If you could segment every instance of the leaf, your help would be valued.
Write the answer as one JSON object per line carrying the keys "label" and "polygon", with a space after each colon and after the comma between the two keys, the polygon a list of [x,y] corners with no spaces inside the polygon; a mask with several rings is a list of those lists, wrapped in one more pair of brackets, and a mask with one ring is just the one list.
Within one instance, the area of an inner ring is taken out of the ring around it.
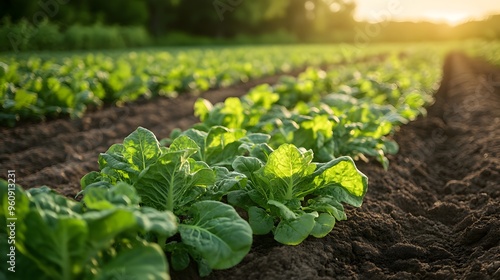
{"label": "leaf", "polygon": [[315,219],[314,215],[310,214],[304,214],[295,219],[287,220],[281,220],[277,227],[275,228],[274,233],[274,239],[279,242],[283,244],[290,245],[297,245],[301,243],[310,234],[314,227],[315,223]]}
{"label": "leaf", "polygon": [[15,104],[13,108],[14,110],[18,110],[29,107],[30,106],[35,104],[37,99],[37,94],[26,90],[20,89],[19,89],[15,92],[15,96],[14,98]]}
{"label": "leaf", "polygon": [[384,142],[384,152],[387,154],[391,154],[393,155],[398,153],[399,149],[399,145],[394,141],[389,141],[389,140]]}
{"label": "leaf", "polygon": [[273,88],[270,85],[266,84],[262,84],[251,89],[247,95],[246,94],[245,98],[253,102],[255,107],[256,106],[260,106],[267,110],[269,110],[273,104],[277,102],[278,101],[280,97],[277,93],[273,92]]}
{"label": "leaf", "polygon": [[123,143],[124,151],[123,155],[127,162],[132,165],[132,168],[139,171],[144,169],[157,161],[157,160],[160,155],[160,148],[159,143],[155,135],[150,131],[144,128],[139,127],[131,134],[124,139]]}
{"label": "leaf", "polygon": [[239,146],[243,143],[239,140],[244,137],[245,137],[246,133],[244,130],[238,129],[230,129],[220,126],[215,126],[210,129],[206,138],[205,143],[204,160],[207,164],[211,165],[226,166],[230,166],[233,161],[235,157],[239,155],[238,150]]}
{"label": "leaf", "polygon": [[258,159],[254,157],[247,157],[239,156],[232,162],[232,167],[234,170],[243,174],[248,178],[254,178],[253,173],[260,169],[263,165],[261,161]]}
{"label": "leaf", "polygon": [[[268,203],[271,206],[274,206],[276,210],[272,212],[275,212],[281,218],[279,219],[290,220],[297,219],[297,215],[290,209],[285,205],[284,204],[274,200],[269,200]],[[271,207],[271,210],[274,210],[273,207]]]}
{"label": "leaf", "polygon": [[66,215],[71,216],[78,216],[83,212],[83,208],[81,204],[75,201],[68,199],[52,190],[46,186],[41,186],[43,187],[33,188],[25,192],[27,192],[31,197],[30,200],[40,210],[45,210],[50,211],[56,214]]}
{"label": "leaf", "polygon": [[177,151],[181,151],[186,152],[182,155],[184,159],[190,157],[196,153],[199,152],[200,148],[197,143],[188,137],[183,135],[174,140],[171,144],[169,150],[171,152]]}
{"label": "leaf", "polygon": [[150,232],[154,233],[159,236],[166,238],[170,237],[176,234],[178,226],[177,222],[177,218],[172,212],[168,211],[159,211],[155,209],[147,207],[142,207],[134,212],[137,224],[140,229],[144,232]]}
{"label": "leaf", "polygon": [[315,237],[317,238],[321,238],[326,236],[333,228],[335,224],[335,218],[329,214],[325,213],[320,213],[318,217],[316,219],[315,217],[315,222],[314,227],[310,234]]}
{"label": "leaf", "polygon": [[244,109],[241,102],[239,98],[235,97],[230,97],[225,100],[224,105],[220,112],[224,115],[224,117],[222,125],[229,128],[241,128],[245,118]]}
{"label": "leaf", "polygon": [[95,182],[99,179],[101,175],[99,172],[95,171],[90,171],[92,172],[88,173],[81,178],[80,183],[82,190],[83,190],[89,185]]}
{"label": "leaf", "polygon": [[194,105],[194,114],[197,118],[198,116],[202,122],[206,120],[209,114],[213,107],[213,105],[207,100],[202,98],[198,98]]}
{"label": "leaf", "polygon": [[326,193],[342,201],[357,207],[361,206],[364,197],[367,191],[368,181],[367,177],[357,169],[353,161],[350,157],[341,157],[322,165],[314,172],[315,176],[314,181],[318,189],[327,188]]}
{"label": "leaf", "polygon": [[88,212],[83,215],[84,220],[88,226],[89,244],[96,250],[101,250],[108,247],[113,243],[116,236],[122,233],[137,227],[137,223],[136,218],[132,212],[126,209],[115,208],[109,210]]}
{"label": "leaf", "polygon": [[249,223],[252,229],[254,235],[261,235],[268,234],[274,227],[274,221],[273,219],[264,209],[253,206],[248,209]]}
{"label": "leaf", "polygon": [[188,222],[179,224],[179,230],[182,240],[182,242],[192,247],[210,267],[214,269],[226,269],[238,264],[249,251],[252,243],[252,230],[246,221],[241,218],[231,206],[215,201],[200,201],[192,205],[188,214],[192,217]]}
{"label": "leaf", "polygon": [[252,199],[247,191],[243,190],[236,190],[228,193],[227,198],[229,204],[235,206],[239,207],[248,211],[248,209],[252,206],[256,205],[256,204]]}
{"label": "leaf", "polygon": [[209,189],[207,195],[203,196],[210,200],[215,200],[219,201],[227,194],[231,191],[240,188],[240,184],[243,188],[246,184],[247,180],[246,176],[241,173],[233,171],[229,171],[226,167],[216,167],[218,166],[212,168],[215,171],[216,177],[214,185]]}
{"label": "leaf", "polygon": [[192,128],[185,131],[180,135],[178,136],[180,137],[183,135],[188,137],[192,140],[198,145],[199,149],[199,153],[193,154],[193,158],[197,160],[204,160],[205,154],[205,140],[207,136],[207,132],[202,131]]}
{"label": "leaf", "polygon": [[71,279],[83,272],[86,255],[86,241],[88,237],[88,229],[85,221],[75,217],[54,216],[50,211],[40,213],[34,209],[23,219],[26,225],[25,240],[15,240],[22,242],[23,246],[18,248],[22,253],[28,256],[37,263],[37,266],[42,269],[45,274],[53,279]]}
{"label": "leaf", "polygon": [[268,143],[271,137],[270,135],[266,134],[254,133],[250,133],[252,134],[247,134],[247,136],[241,139],[240,138],[241,144],[238,148],[239,155],[248,155],[259,158],[259,159],[267,161],[268,156],[273,150],[269,147]]}
{"label": "leaf", "polygon": [[155,244],[137,246],[118,252],[118,254],[101,268],[96,278],[94,279],[137,279],[160,280],[166,280],[170,279],[168,267],[165,256],[160,247]]}
{"label": "leaf", "polygon": [[262,171],[262,175],[268,179],[271,187],[265,190],[270,198],[279,201],[291,200],[302,193],[310,191],[311,185],[307,180],[307,176],[313,173],[316,168],[316,165],[312,163],[313,155],[312,151],[302,151],[290,144],[283,144],[269,156],[269,158]]}
{"label": "leaf", "polygon": [[[182,207],[192,202],[204,192],[206,188],[212,185],[215,181],[215,174],[207,165],[201,162],[196,162],[188,157],[194,152],[191,148],[185,149],[181,149],[181,145],[175,146],[176,141],[184,141],[189,138],[185,137],[184,139],[178,138],[173,143],[174,146],[155,163],[142,173],[141,176],[134,185],[144,205],[160,210],[169,210],[177,214],[182,211]],[[195,142],[190,140],[192,145]],[[189,141],[184,142],[189,144]]]}
{"label": "leaf", "polygon": [[187,249],[183,248],[181,249],[176,249],[172,251],[171,256],[171,264],[173,269],[177,271],[180,271],[186,269],[189,265],[190,262],[190,258]]}
{"label": "leaf", "polygon": [[84,203],[89,209],[100,210],[104,210],[114,208],[120,205],[125,206],[138,205],[140,201],[140,197],[138,195],[136,191],[132,186],[128,184],[123,182],[119,182],[118,184],[109,188],[99,188],[91,186],[85,190],[85,195],[83,199]]}
{"label": "leaf", "polygon": [[310,199],[307,204],[308,204],[307,208],[321,213],[324,212],[332,215],[335,219],[339,221],[347,219],[344,209],[343,205],[339,202],[337,198],[327,195],[321,195],[314,199]]}

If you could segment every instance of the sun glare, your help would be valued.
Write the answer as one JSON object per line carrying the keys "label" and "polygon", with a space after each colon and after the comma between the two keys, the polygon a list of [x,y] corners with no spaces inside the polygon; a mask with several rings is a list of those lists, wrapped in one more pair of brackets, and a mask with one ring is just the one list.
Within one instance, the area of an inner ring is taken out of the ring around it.
{"label": "sun glare", "polygon": [[481,20],[492,14],[500,14],[500,1],[482,0],[476,0],[472,1],[466,0],[454,0],[456,1],[438,0],[404,1],[397,0],[356,0],[357,8],[355,18],[361,21],[378,22],[383,20],[404,21],[425,21],[445,23],[455,26],[468,21],[470,19]]}
{"label": "sun glare", "polygon": [[431,12],[423,15],[423,20],[429,20],[435,22],[441,22],[446,23],[452,26],[455,26],[465,22],[470,19],[470,15],[469,15],[465,13],[455,13]]}

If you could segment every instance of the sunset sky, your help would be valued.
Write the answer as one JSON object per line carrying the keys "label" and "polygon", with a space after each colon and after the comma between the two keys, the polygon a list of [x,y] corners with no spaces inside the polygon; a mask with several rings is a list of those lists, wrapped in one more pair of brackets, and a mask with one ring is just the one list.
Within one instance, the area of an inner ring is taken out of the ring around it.
{"label": "sunset sky", "polygon": [[[423,0],[417,1],[413,0],[355,0],[357,7],[355,18],[359,20],[378,21],[376,14],[385,15],[390,15],[390,20],[405,21],[409,21],[428,20],[436,22],[445,22],[453,25],[461,23],[471,18],[483,18],[490,14],[500,14],[500,1],[496,0]],[[390,9],[390,5],[394,5],[395,8]]]}

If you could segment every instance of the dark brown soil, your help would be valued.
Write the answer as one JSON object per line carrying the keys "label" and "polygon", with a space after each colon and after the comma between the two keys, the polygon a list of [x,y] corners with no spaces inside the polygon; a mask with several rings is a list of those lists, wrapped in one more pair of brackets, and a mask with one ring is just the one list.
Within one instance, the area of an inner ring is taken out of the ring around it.
{"label": "dark brown soil", "polygon": [[[256,236],[250,254],[237,266],[229,270],[215,272],[206,279],[446,279],[500,279],[500,70],[480,61],[470,59],[460,54],[452,54],[447,58],[444,68],[444,78],[435,103],[429,110],[428,116],[402,127],[395,137],[401,148],[400,153],[392,157],[389,171],[385,172],[378,163],[358,163],[358,167],[369,177],[369,190],[362,208],[347,208],[348,221],[339,222],[331,233],[323,239],[309,238],[299,246],[284,246],[274,241],[271,236]],[[174,100],[163,99],[95,112],[80,120],[57,120],[42,124],[27,124],[14,129],[1,128],[0,151],[1,178],[6,178],[6,169],[16,169],[17,183],[27,188],[46,184],[69,196],[74,196],[79,190],[78,181],[82,175],[97,168],[97,155],[114,143],[120,142],[139,125],[149,128],[160,138],[167,136],[173,127],[187,128],[197,121],[193,116],[192,105],[196,97],[184,96]],[[220,101],[229,96],[241,96],[252,86],[262,82],[274,83],[277,76],[226,89],[209,92],[203,96],[214,102]],[[178,279],[198,279],[193,270],[174,275]]]}

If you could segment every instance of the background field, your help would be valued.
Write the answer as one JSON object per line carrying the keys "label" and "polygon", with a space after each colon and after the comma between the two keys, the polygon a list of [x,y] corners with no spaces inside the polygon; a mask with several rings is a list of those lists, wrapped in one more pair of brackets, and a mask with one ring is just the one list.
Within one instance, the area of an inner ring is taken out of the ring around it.
{"label": "background field", "polygon": [[400,1],[195,1],[37,1],[4,1],[0,5],[0,102],[0,243],[1,279],[463,279],[500,279],[500,184],[500,86],[500,51],[499,6],[479,0],[474,4],[458,1],[450,8],[438,1],[423,1],[419,7]]}

